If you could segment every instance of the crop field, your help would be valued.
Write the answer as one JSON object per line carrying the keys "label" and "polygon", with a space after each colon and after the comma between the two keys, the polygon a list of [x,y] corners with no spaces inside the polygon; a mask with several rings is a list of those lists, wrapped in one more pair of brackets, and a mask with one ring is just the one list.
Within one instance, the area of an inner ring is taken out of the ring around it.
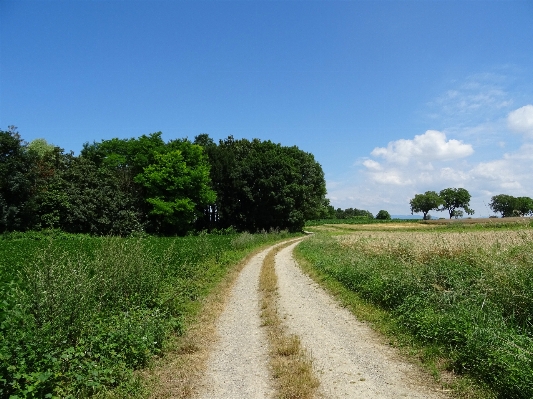
{"label": "crop field", "polygon": [[494,397],[509,398],[533,398],[533,229],[528,225],[495,228],[487,227],[437,227],[431,230],[425,224],[418,229],[409,228],[385,229],[393,224],[372,227],[352,226],[348,229],[316,228],[317,234],[301,243],[296,252],[322,275],[338,282],[364,302],[371,304],[387,314],[396,326],[418,344],[425,346],[445,360],[444,369],[473,378],[482,386],[487,386]]}
{"label": "crop field", "polygon": [[0,397],[24,398],[39,397],[69,397],[76,398],[113,393],[119,396],[130,397],[142,390],[133,371],[149,364],[151,357],[164,351],[166,339],[172,334],[181,334],[201,307],[201,301],[216,285],[231,267],[256,247],[288,237],[287,233],[206,235],[177,238],[98,238],[81,235],[60,234],[50,237],[36,233],[0,236]]}

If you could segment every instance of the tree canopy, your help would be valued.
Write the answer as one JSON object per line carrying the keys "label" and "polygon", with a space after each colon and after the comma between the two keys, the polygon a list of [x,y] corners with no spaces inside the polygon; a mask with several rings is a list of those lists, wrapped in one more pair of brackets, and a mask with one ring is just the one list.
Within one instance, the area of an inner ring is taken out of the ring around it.
{"label": "tree canopy", "polygon": [[529,197],[514,197],[510,195],[502,194],[491,197],[491,203],[490,201],[489,206],[494,212],[502,213],[502,217],[522,216],[533,215],[533,200]]}
{"label": "tree canopy", "polygon": [[469,204],[471,197],[470,193],[466,189],[462,188],[447,188],[440,191],[439,195],[442,200],[442,206],[441,211],[448,210],[450,220],[453,216],[458,216],[463,214],[461,209],[469,215],[474,214],[474,210],[469,208]]}
{"label": "tree canopy", "polygon": [[301,230],[306,220],[329,211],[322,168],[311,155],[295,147],[287,147],[267,141],[226,138],[217,144],[207,135],[200,135],[192,143],[187,139],[163,141],[161,132],[128,139],[116,138],[85,144],[79,156],[64,151],[42,139],[37,139],[28,144],[22,139],[14,126],[7,131],[0,131],[0,231],[57,228],[71,232],[126,235],[139,230],[157,234],[185,234],[192,230],[233,228],[252,232],[278,228],[294,231]]}
{"label": "tree canopy", "polygon": [[429,218],[428,215],[431,210],[438,210],[443,203],[442,198],[434,191],[427,191],[423,194],[416,194],[414,198],[410,200],[411,212],[412,214],[422,212],[423,214],[423,219],[426,220]]}
{"label": "tree canopy", "polygon": [[391,216],[389,212],[385,210],[380,210],[376,215],[376,219],[381,220],[391,220]]}
{"label": "tree canopy", "polygon": [[295,146],[287,147],[267,141],[242,139],[236,140],[231,136],[216,144],[206,135],[196,136],[195,143],[203,145],[209,157],[211,168],[211,179],[217,198],[215,205],[205,212],[204,223],[224,228],[231,226],[239,230],[256,231],[277,228],[297,231],[302,229],[306,220],[314,218],[324,206],[326,189],[323,171],[312,155],[301,150]]}

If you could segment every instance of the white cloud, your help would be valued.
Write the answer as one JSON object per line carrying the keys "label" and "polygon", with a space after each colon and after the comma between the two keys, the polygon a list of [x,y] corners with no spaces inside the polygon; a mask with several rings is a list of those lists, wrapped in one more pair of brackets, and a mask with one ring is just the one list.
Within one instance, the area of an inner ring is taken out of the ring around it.
{"label": "white cloud", "polygon": [[405,139],[389,142],[387,147],[378,147],[373,150],[371,154],[376,157],[383,157],[386,161],[403,165],[407,165],[411,160],[420,161],[447,161],[466,157],[475,152],[470,144],[463,144],[462,141],[451,139],[447,141],[445,133],[433,130],[427,130],[424,134],[415,136],[413,140]]}
{"label": "white cloud", "polygon": [[396,185],[401,186],[405,185],[409,185],[414,182],[401,171],[397,170],[390,169],[385,171],[381,172],[372,173],[372,179],[376,182],[383,184]]}
{"label": "white cloud", "polygon": [[362,162],[362,163],[367,169],[372,170],[378,171],[383,169],[382,168],[381,165],[377,162],[373,160],[368,159]]}
{"label": "white cloud", "polygon": [[527,137],[533,138],[533,105],[529,104],[520,108],[509,113],[507,118],[508,126],[511,130],[521,133],[524,133]]}

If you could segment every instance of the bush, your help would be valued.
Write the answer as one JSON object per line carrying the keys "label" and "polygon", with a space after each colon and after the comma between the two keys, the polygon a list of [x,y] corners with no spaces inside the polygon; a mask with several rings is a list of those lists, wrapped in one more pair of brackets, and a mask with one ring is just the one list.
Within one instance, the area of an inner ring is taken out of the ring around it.
{"label": "bush", "polygon": [[384,210],[380,210],[377,214],[375,218],[379,220],[391,220],[391,217],[388,211]]}

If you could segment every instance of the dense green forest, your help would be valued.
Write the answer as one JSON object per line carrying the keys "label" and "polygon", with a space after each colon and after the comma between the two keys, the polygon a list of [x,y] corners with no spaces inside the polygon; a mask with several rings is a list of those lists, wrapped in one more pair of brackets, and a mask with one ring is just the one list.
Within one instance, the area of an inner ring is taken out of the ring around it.
{"label": "dense green forest", "polygon": [[64,150],[41,139],[26,143],[13,125],[6,131],[0,131],[0,232],[51,229],[60,229],[67,232],[126,236],[136,232],[164,235],[183,235],[193,231],[231,229],[251,232],[274,229],[301,230],[306,220],[318,218],[326,209],[324,172],[312,155],[293,146],[288,147],[268,141],[227,138],[216,143],[206,134],[198,135],[193,142],[187,139],[163,141],[161,132],[128,139],[113,139],[85,144],[79,155]]}

